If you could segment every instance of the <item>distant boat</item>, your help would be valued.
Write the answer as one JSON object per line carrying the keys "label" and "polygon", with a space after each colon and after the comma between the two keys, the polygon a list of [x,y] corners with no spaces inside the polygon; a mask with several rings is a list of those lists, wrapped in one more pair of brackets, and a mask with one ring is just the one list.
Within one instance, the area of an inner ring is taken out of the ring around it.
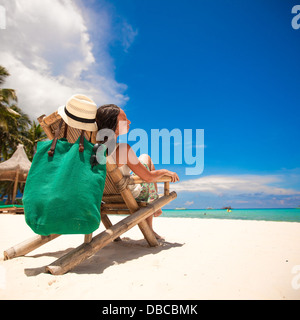
{"label": "distant boat", "polygon": [[186,208],[182,207],[177,207],[179,208],[175,208],[175,210],[186,210]]}
{"label": "distant boat", "polygon": [[210,207],[205,208],[208,210],[212,210],[214,208]]}

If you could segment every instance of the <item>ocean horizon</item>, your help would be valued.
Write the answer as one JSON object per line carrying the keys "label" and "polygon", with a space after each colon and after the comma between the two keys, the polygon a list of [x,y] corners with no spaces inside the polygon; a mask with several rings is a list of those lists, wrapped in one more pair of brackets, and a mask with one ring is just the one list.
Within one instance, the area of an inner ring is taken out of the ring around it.
{"label": "ocean horizon", "polygon": [[186,218],[209,219],[230,219],[247,220],[270,221],[293,222],[300,222],[300,208],[251,208],[247,209],[233,209],[229,212],[225,209],[162,209],[163,213],[160,217],[171,218]]}
{"label": "ocean horizon", "polygon": [[[243,208],[237,209],[232,208],[229,213],[226,209],[180,209],[182,208],[174,209],[166,209],[162,208],[163,213],[160,217],[167,218],[185,218],[208,219],[225,219],[246,220],[267,221],[290,222],[300,222],[300,206],[295,208]],[[0,201],[0,205],[4,205],[5,199],[4,201]]]}

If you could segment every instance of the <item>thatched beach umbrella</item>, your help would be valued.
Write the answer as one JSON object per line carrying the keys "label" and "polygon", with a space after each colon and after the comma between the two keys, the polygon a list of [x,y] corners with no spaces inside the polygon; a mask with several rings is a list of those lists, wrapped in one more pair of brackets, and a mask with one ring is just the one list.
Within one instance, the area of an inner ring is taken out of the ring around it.
{"label": "thatched beach umbrella", "polygon": [[23,145],[19,144],[17,149],[9,160],[0,163],[0,181],[14,181],[14,185],[12,203],[14,203],[17,191],[18,182],[22,183],[26,182],[27,177],[31,164],[25,152]]}

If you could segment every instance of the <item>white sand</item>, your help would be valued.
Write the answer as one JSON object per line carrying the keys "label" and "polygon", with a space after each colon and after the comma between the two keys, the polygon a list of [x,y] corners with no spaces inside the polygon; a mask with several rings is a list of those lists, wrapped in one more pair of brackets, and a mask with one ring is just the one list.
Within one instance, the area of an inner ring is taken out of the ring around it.
{"label": "white sand", "polygon": [[[0,261],[0,299],[300,299],[300,223],[226,220],[212,220],[180,218],[155,218],[155,230],[166,237],[166,242],[158,248],[149,248],[142,238],[140,230],[135,227],[124,235],[124,242],[112,243],[101,250],[95,255],[63,276],[55,276],[43,273],[43,267],[82,242],[84,236],[62,236],[37,249],[26,256],[7,261]],[[25,224],[24,216],[0,215],[0,255],[6,249],[34,235],[30,228]],[[114,223],[120,219],[119,217],[110,217]],[[98,231],[103,230],[102,225]]]}

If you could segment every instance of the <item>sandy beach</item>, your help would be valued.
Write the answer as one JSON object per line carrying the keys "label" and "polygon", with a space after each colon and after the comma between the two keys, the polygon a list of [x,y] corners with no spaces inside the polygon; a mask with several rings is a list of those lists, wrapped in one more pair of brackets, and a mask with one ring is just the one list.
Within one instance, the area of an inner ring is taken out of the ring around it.
{"label": "sandy beach", "polygon": [[[92,257],[63,276],[54,276],[43,272],[42,268],[84,241],[82,235],[62,236],[33,251],[26,256],[3,262],[2,251],[35,235],[25,223],[23,215],[0,215],[0,299],[144,299],[300,299],[300,223],[230,220],[175,218],[156,218],[154,222],[156,231],[167,239],[157,248],[149,248],[136,226],[123,236],[123,241],[111,243]],[[111,219],[115,223],[121,218],[114,215]],[[97,233],[105,229],[101,225]]]}

